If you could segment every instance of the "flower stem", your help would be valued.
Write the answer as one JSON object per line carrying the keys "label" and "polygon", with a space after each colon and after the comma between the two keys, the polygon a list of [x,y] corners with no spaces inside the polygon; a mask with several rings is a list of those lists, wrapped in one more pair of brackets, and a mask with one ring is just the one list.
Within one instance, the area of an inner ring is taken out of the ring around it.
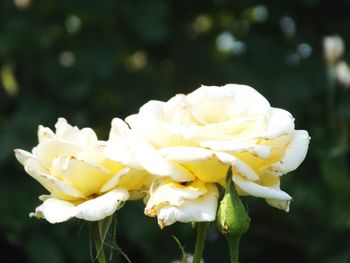
{"label": "flower stem", "polygon": [[334,130],[336,125],[335,114],[335,101],[336,81],[336,74],[334,66],[329,66],[327,70],[328,84],[328,95],[327,97],[328,123],[330,131],[330,135],[332,136],[336,133],[335,132]]}
{"label": "flower stem", "polygon": [[237,236],[226,236],[228,244],[229,244],[230,256],[230,263],[239,263],[238,258],[239,260],[239,244],[241,236],[239,235],[235,235]]}
{"label": "flower stem", "polygon": [[98,223],[94,223],[93,228],[93,237],[95,245],[96,253],[96,258],[98,263],[106,263],[106,259],[103,246],[103,241],[101,238],[99,231]]}
{"label": "flower stem", "polygon": [[197,236],[196,241],[195,250],[192,263],[200,263],[201,261],[204,248],[205,241],[208,224],[208,222],[198,222],[197,225]]}

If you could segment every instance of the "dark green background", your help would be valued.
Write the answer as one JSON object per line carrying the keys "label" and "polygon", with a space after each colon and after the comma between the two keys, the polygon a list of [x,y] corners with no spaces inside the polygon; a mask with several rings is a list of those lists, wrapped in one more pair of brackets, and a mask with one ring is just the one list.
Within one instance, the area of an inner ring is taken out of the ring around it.
{"label": "dark green background", "polygon": [[[46,190],[25,173],[14,157],[13,148],[30,149],[37,144],[36,132],[38,124],[53,127],[58,117],[66,117],[69,122],[80,127],[92,127],[102,139],[107,139],[111,119],[117,116],[123,118],[137,111],[140,106],[151,99],[167,100],[176,93],[188,93],[201,85],[222,85],[228,83],[241,83],[253,86],[267,98],[274,107],[281,107],[291,112],[295,118],[297,128],[308,130],[312,138],[308,154],[305,161],[298,170],[283,177],[282,186],[294,199],[289,213],[272,208],[261,199],[246,197],[243,201],[249,205],[251,228],[241,241],[241,262],[350,262],[350,178],[349,159],[350,89],[337,84],[334,99],[330,96],[321,42],[326,34],[340,34],[349,48],[344,57],[350,63],[350,4],[345,0],[322,1],[318,0],[266,1],[263,8],[253,9],[262,2],[217,0],[213,1],[155,0],[133,1],[33,0],[25,7],[25,1],[1,0],[0,5],[0,151],[0,262],[90,262],[88,228],[81,228],[78,220],[52,226],[44,220],[30,219],[27,215],[41,202],[36,198]],[[129,202],[118,213],[118,243],[134,262],[169,262],[180,257],[180,250],[171,235],[178,236],[188,252],[193,251],[194,231],[190,224],[177,224],[160,231],[154,218],[143,217],[143,202]],[[224,239],[213,228],[209,230],[205,253],[205,262],[228,262],[228,254]],[[218,48],[217,37],[224,32],[232,35],[245,46],[245,52],[232,52]],[[313,50],[310,56],[297,52],[303,42]],[[282,30],[280,21],[289,22],[293,19],[295,27]],[[112,262],[125,262],[117,254]],[[7,83],[12,77],[18,85]],[[267,8],[268,16],[264,22],[263,16]]]}

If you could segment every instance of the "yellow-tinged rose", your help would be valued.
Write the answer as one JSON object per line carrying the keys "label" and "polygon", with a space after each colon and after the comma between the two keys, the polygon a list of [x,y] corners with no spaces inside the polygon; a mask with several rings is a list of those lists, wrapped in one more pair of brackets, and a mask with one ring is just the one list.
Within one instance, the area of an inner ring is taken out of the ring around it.
{"label": "yellow-tinged rose", "polygon": [[97,221],[113,214],[129,197],[129,191],[138,190],[147,176],[144,172],[131,169],[117,162],[108,159],[105,154],[105,142],[99,141],[93,130],[89,128],[79,129],[68,124],[64,118],[59,118],[55,126],[56,132],[39,125],[38,134],[39,144],[30,152],[18,149],[15,150],[16,158],[24,167],[27,173],[40,182],[51,194],[39,197],[43,202],[32,215],[38,217],[43,217],[51,223],[63,222],[73,217],[91,221]]}
{"label": "yellow-tinged rose", "polygon": [[[194,194],[190,200],[184,199],[181,205],[167,200],[167,195],[163,193],[164,183],[177,194],[183,193],[183,185],[190,192],[186,187],[199,180],[207,187],[216,188],[216,182],[225,186],[225,178],[228,168],[232,166],[232,178],[239,195],[250,195],[263,198],[272,206],[288,211],[291,197],[280,189],[280,179],[282,175],[296,169],[304,159],[307,151],[310,138],[306,130],[295,130],[293,117],[290,113],[282,109],[271,107],[269,103],[264,97],[250,86],[229,84],[221,87],[213,86],[203,86],[188,95],[177,95],[166,102],[158,101],[150,101],[140,108],[139,113],[128,117],[126,121],[130,126],[133,139],[129,140],[127,147],[135,163],[154,175],[167,178],[161,185],[153,186],[150,195],[146,208],[146,214],[153,216],[157,215],[162,225],[171,224],[166,222],[182,221],[187,222],[191,212],[178,208],[206,195],[203,191],[197,198]],[[215,212],[206,219],[197,221],[212,221],[215,217]],[[174,212],[163,212],[170,207]],[[166,218],[172,213],[171,219]],[[204,205],[201,211],[205,212]]]}

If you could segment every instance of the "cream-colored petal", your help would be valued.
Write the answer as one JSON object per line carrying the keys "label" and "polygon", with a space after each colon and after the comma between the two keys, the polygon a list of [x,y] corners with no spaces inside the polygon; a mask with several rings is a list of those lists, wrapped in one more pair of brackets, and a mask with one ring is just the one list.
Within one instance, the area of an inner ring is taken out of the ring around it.
{"label": "cream-colored petal", "polygon": [[72,186],[80,191],[86,196],[98,193],[100,189],[113,175],[109,170],[103,168],[95,165],[90,164],[85,161],[70,157],[64,157],[60,158],[56,158],[53,163],[52,167],[51,172],[54,176],[59,178],[66,183]]}
{"label": "cream-colored petal", "polygon": [[295,170],[302,162],[305,158],[307,152],[310,139],[308,132],[304,130],[296,130],[292,133],[292,137],[290,142],[286,148],[285,153],[281,160],[277,163],[273,165],[274,168],[282,172],[282,173],[286,173]]}
{"label": "cream-colored petal", "polygon": [[132,169],[128,167],[127,167],[119,171],[116,175],[115,175],[101,187],[100,192],[106,192],[118,186],[119,187],[127,189],[129,191],[143,191],[148,190],[152,182],[152,176],[145,171],[143,170]]}
{"label": "cream-colored petal", "polygon": [[258,114],[263,114],[268,110],[270,106],[267,100],[253,88],[245,85],[228,84],[222,87],[212,86],[202,86],[191,93],[187,95],[187,100],[193,107],[192,111],[194,116],[204,124],[216,123],[235,118],[245,116],[250,116]]}
{"label": "cream-colored petal", "polygon": [[126,123],[122,120],[118,118],[114,118],[111,122],[111,129],[109,135],[109,141],[114,141],[119,142],[119,141],[124,139],[130,131],[130,129]]}
{"label": "cream-colored petal", "polygon": [[33,149],[33,155],[35,155],[45,167],[50,167],[53,160],[58,157],[72,156],[76,156],[78,153],[82,151],[82,148],[78,145],[68,141],[58,138],[54,139],[48,139],[43,141],[34,148]]}
{"label": "cream-colored petal", "polygon": [[190,163],[191,162],[196,162],[200,161],[207,160],[214,156],[214,153],[210,150],[205,149],[197,147],[180,146],[177,146],[173,147],[169,147],[163,148],[159,150],[158,151],[159,154],[166,159],[171,161],[182,162]]}
{"label": "cream-colored petal", "polygon": [[164,116],[163,107],[165,103],[161,101],[153,100],[151,100],[145,104],[141,107],[138,114],[131,115],[126,118],[126,122],[134,129],[135,128],[142,128],[139,126],[144,123],[164,121]]}
{"label": "cream-colored petal", "polygon": [[94,131],[90,128],[84,128],[80,130],[79,128],[75,126],[71,126],[64,118],[59,118],[56,124],[55,123],[56,133],[56,138],[60,138],[78,145],[84,148],[92,147],[96,144],[98,140],[96,135]]}
{"label": "cream-colored petal", "polygon": [[245,179],[242,177],[233,173],[232,179],[235,184],[242,190],[246,193],[252,196],[259,197],[267,199],[274,199],[284,201],[289,201],[293,199],[286,193],[278,189],[274,189],[273,187],[267,187]]}
{"label": "cream-colored petal", "polygon": [[214,183],[218,182],[224,178],[225,178],[229,165],[226,165],[221,162],[215,155],[207,160],[205,160],[196,162],[182,163],[182,166],[189,170],[194,176],[203,181],[209,183]]}
{"label": "cream-colored petal", "polygon": [[157,212],[158,208],[164,205],[168,204],[178,206],[189,200],[194,200],[202,196],[207,192],[207,188],[205,183],[199,180],[196,180],[185,185],[169,180],[155,180],[150,190],[150,197],[147,203],[145,210],[146,214],[154,216]]}
{"label": "cream-colored petal", "polygon": [[142,169],[141,165],[138,162],[135,158],[128,144],[129,138],[130,130],[125,122],[118,118],[113,118],[111,125],[111,130],[109,135],[109,139],[106,144],[104,152],[108,158],[112,160],[120,163],[128,167],[138,169]]}
{"label": "cream-colored petal", "polygon": [[287,200],[285,201],[270,199],[266,199],[266,202],[273,207],[283,210],[287,212],[289,212],[289,208],[291,200]]}
{"label": "cream-colored petal", "polygon": [[30,169],[29,167],[25,167],[26,172],[35,179],[47,189],[53,195],[61,199],[66,200],[74,200],[82,198],[86,197],[85,196],[85,195],[77,189],[58,179],[50,175],[38,172],[38,171]]}
{"label": "cream-colored petal", "polygon": [[169,161],[161,157],[154,147],[140,136],[135,133],[130,134],[129,144],[135,157],[142,167],[147,171],[152,174],[160,176],[166,176],[171,178],[177,181],[192,181],[195,177],[191,173],[180,165],[174,162]]}
{"label": "cream-colored petal", "polygon": [[57,223],[65,222],[71,218],[76,216],[77,212],[76,208],[72,203],[58,199],[54,198],[49,198],[43,202],[43,204],[36,208],[35,213],[31,213],[30,216],[34,216],[38,218],[44,218],[49,222],[52,224]]}
{"label": "cream-colored petal", "polygon": [[262,132],[254,134],[251,135],[252,138],[267,139],[273,139],[286,134],[291,134],[293,131],[295,126],[294,123],[294,119],[292,115],[287,111],[279,108],[275,108],[271,107],[270,110],[270,116],[266,130]]}
{"label": "cream-colored petal", "polygon": [[54,132],[49,128],[45,127],[41,125],[39,125],[38,130],[38,139],[39,143],[41,143],[46,140],[50,139],[54,139],[56,136]]}
{"label": "cream-colored petal", "polygon": [[127,200],[129,196],[128,192],[124,189],[116,189],[94,199],[89,200],[84,202],[79,205],[75,205],[69,202],[54,198],[49,198],[44,201],[43,204],[36,208],[35,213],[30,216],[43,217],[51,223],[58,223],[66,221],[74,217],[89,221],[96,221],[101,220],[111,215]]}
{"label": "cream-colored petal", "polygon": [[206,194],[203,196],[193,200],[187,201],[182,204],[178,206],[174,205],[165,205],[159,208],[157,215],[158,224],[159,224],[161,228],[168,226],[176,222],[182,222],[186,223],[191,222],[210,222],[215,220],[218,202],[218,192],[216,186],[212,185],[207,185],[208,190]]}
{"label": "cream-colored petal", "polygon": [[115,189],[110,191],[105,194],[98,197],[85,202],[77,206],[76,205],[77,212],[76,217],[84,220],[91,221],[96,221],[101,220],[111,215],[124,204],[124,202],[128,200],[129,196],[128,192],[125,188]]}
{"label": "cream-colored petal", "polygon": [[117,187],[119,187],[127,189],[129,191],[144,191],[149,192],[150,187],[152,183],[154,180],[154,176],[148,173],[145,170],[131,169],[121,177]]}
{"label": "cream-colored petal", "polygon": [[266,159],[268,159],[270,155],[271,151],[271,147],[266,145],[262,145],[243,143],[239,140],[221,140],[219,141],[206,141],[200,142],[200,146],[208,148],[214,151],[223,151],[228,152],[233,154],[237,153],[248,152],[259,158]]}
{"label": "cream-colored petal", "polygon": [[232,155],[224,152],[216,152],[215,154],[219,161],[226,165],[231,165],[235,174],[237,174],[241,175],[249,180],[255,181],[259,179],[258,175],[255,172],[250,166],[243,162],[239,159]]}
{"label": "cream-colored petal", "polygon": [[110,179],[100,188],[100,192],[106,192],[116,187],[118,184],[122,176],[123,176],[128,173],[131,169],[127,167],[121,170]]}
{"label": "cream-colored petal", "polygon": [[108,141],[106,147],[104,151],[104,154],[110,159],[121,164],[128,167],[138,169],[142,169],[142,167],[139,163],[135,158],[127,144],[127,140],[122,141],[122,140],[118,141]]}
{"label": "cream-colored petal", "polygon": [[31,153],[21,149],[16,149],[14,150],[16,159],[24,166],[26,161],[29,159],[27,158],[32,158],[34,157]]}
{"label": "cream-colored petal", "polygon": [[165,103],[163,107],[163,111],[165,116],[165,121],[172,124],[181,125],[196,125],[201,124],[194,118],[193,118],[191,105],[187,102],[186,97],[186,96],[182,94],[178,94]]}

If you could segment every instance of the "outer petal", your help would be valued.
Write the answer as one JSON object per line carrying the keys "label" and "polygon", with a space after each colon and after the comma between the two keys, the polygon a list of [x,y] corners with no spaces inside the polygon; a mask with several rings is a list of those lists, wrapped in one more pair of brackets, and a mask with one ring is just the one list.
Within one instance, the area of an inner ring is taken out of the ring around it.
{"label": "outer petal", "polygon": [[135,157],[144,169],[150,173],[161,176],[167,176],[177,181],[192,181],[195,177],[191,173],[177,163],[168,161],[160,156],[154,147],[140,136],[135,133],[131,134],[130,133],[129,144]]}
{"label": "outer petal", "polygon": [[310,138],[307,131],[303,130],[295,130],[292,135],[291,141],[285,150],[286,152],[282,159],[278,163],[273,165],[273,167],[277,169],[283,173],[286,173],[295,170],[301,163],[305,158],[307,152],[310,139]]}
{"label": "outer petal", "polygon": [[76,207],[72,203],[58,199],[54,198],[49,198],[44,201],[42,205],[41,205],[35,209],[35,212],[30,214],[31,217],[34,216],[38,218],[44,218],[49,222],[53,224],[63,222],[68,220],[76,215]]}
{"label": "outer petal", "polygon": [[65,118],[59,118],[56,124],[55,123],[56,131],[56,136],[63,139],[71,142],[85,148],[93,146],[97,143],[97,137],[94,131],[90,128],[84,128],[80,130],[80,129],[75,126],[74,127],[69,124],[68,123]]}
{"label": "outer petal", "polygon": [[33,169],[29,166],[25,166],[25,171],[31,176],[35,179],[41,184],[50,192],[55,196],[62,199],[69,200],[74,200],[82,198],[86,197],[85,196],[85,195],[77,189],[62,181],[52,176]]}
{"label": "outer petal", "polygon": [[181,205],[185,202],[190,200],[194,200],[206,194],[207,190],[206,184],[200,180],[196,180],[186,185],[182,185],[176,182],[169,180],[155,180],[151,188],[150,193],[150,197],[148,201],[145,209],[145,213],[149,215],[154,216],[157,210],[164,205],[168,204],[177,206]]}
{"label": "outer petal", "polygon": [[15,155],[17,159],[23,166],[27,166],[29,169],[44,173],[48,173],[48,171],[46,167],[44,167],[38,158],[29,152],[19,149],[15,149]]}
{"label": "outer petal", "polygon": [[76,217],[82,219],[89,221],[96,221],[101,220],[111,215],[127,201],[129,197],[128,191],[122,188],[120,188],[107,192],[107,193],[96,198],[85,202],[77,206],[78,211]]}
{"label": "outer petal", "polygon": [[181,146],[176,146],[174,147],[169,147],[163,148],[158,151],[161,156],[168,160],[179,162],[186,162],[186,163],[202,161],[207,160],[214,156],[214,153],[210,150],[205,149],[197,147]]}
{"label": "outer petal", "polygon": [[273,207],[283,210],[287,212],[289,212],[290,200],[285,201],[270,199],[266,199],[266,202]]}
{"label": "outer petal", "polygon": [[239,140],[231,140],[227,141],[225,140],[221,140],[219,141],[204,141],[200,143],[200,146],[209,148],[210,149],[214,151],[223,151],[231,153],[237,153],[248,152],[260,158],[264,159],[268,159],[270,155],[271,151],[271,147],[265,145],[261,145],[253,144],[243,143]]}
{"label": "outer petal", "polygon": [[273,189],[275,188],[263,186],[251,181],[247,180],[240,176],[233,174],[232,179],[235,184],[242,190],[246,193],[253,196],[268,199],[272,199],[284,201],[288,201],[292,200],[291,196],[290,196],[286,193],[278,189]]}
{"label": "outer petal", "polygon": [[164,113],[163,108],[165,103],[161,101],[153,100],[151,100],[142,106],[139,111],[139,115],[146,124],[149,121],[155,122],[160,121],[164,121]]}
{"label": "outer petal", "polygon": [[75,217],[89,221],[96,221],[101,220],[113,214],[128,198],[128,192],[124,189],[115,189],[103,195],[91,200],[85,202],[81,204],[76,206],[72,203],[54,198],[49,198],[44,201],[43,204],[36,208],[35,213],[30,216],[43,217],[51,223],[58,223],[66,221],[71,218]]}
{"label": "outer petal", "polygon": [[218,192],[216,186],[212,185],[207,185],[208,189],[207,193],[203,196],[197,199],[188,201],[178,206],[173,205],[167,205],[163,206],[158,210],[157,215],[158,223],[162,229],[165,226],[171,225],[177,221],[182,222],[208,222],[215,221],[218,202]]}
{"label": "outer petal", "polygon": [[292,115],[287,111],[282,109],[276,108],[271,107],[270,112],[270,116],[267,127],[266,126],[266,131],[260,133],[252,134],[251,138],[272,139],[273,139],[282,135],[287,134],[291,134],[293,131],[295,126],[294,125],[294,119]]}
{"label": "outer petal", "polygon": [[111,130],[109,135],[109,139],[104,150],[107,157],[114,161],[121,163],[126,166],[137,169],[143,169],[135,158],[128,144],[129,137],[128,134],[130,134],[130,130],[125,122],[118,118],[113,118],[111,125]]}

